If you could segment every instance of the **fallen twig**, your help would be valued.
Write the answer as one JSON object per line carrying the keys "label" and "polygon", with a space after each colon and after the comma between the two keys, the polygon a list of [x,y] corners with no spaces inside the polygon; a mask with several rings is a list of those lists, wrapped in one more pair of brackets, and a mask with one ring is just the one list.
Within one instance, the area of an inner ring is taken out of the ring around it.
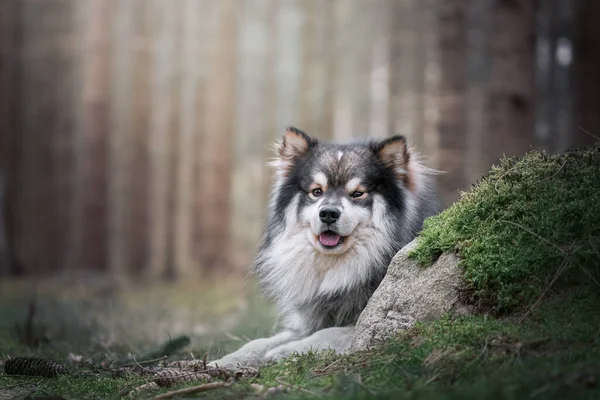
{"label": "fallen twig", "polygon": [[281,380],[281,378],[277,377],[276,376],[275,381],[289,388],[291,388],[295,390],[301,391],[314,396],[319,396],[319,393],[312,391],[308,389],[293,385]]}
{"label": "fallen twig", "polygon": [[529,308],[516,323],[520,325],[524,321],[526,317],[530,315],[533,310],[539,303],[560,276],[562,274],[569,264],[570,256],[570,252],[568,252],[563,259],[560,265],[549,284],[548,284],[544,290],[536,300]]}
{"label": "fallen twig", "polygon": [[553,175],[538,182],[537,182],[538,184],[550,180],[556,176],[564,167],[566,165],[567,159],[565,159],[565,160],[561,166],[556,173],[553,174]]}
{"label": "fallen twig", "polygon": [[579,125],[577,125],[578,129],[579,129],[590,136],[598,140],[600,140],[600,137],[598,137],[592,134]]}
{"label": "fallen twig", "polygon": [[230,383],[222,382],[213,382],[200,385],[168,392],[154,397],[153,400],[158,400],[169,399],[177,396],[184,395],[193,394],[207,391],[220,388],[227,387],[231,385]]}
{"label": "fallen twig", "polygon": [[362,382],[362,378],[360,374],[357,374],[356,376],[355,383],[357,384],[371,395],[374,396],[376,395],[376,392],[368,387]]}
{"label": "fallen twig", "polygon": [[528,228],[524,226],[514,222],[508,220],[500,219],[499,222],[504,222],[513,225],[522,229],[533,235],[556,249],[562,254],[566,254],[566,252],[557,245],[546,239],[542,237]]}
{"label": "fallen twig", "polygon": [[164,360],[168,358],[168,356],[163,356],[161,357],[144,361],[137,361],[133,363],[129,364],[122,365],[121,368],[135,367],[136,366],[141,367],[142,365],[146,365],[155,363]]}
{"label": "fallen twig", "polygon": [[144,391],[156,390],[160,388],[159,387],[156,383],[157,382],[151,382],[135,387],[133,387],[129,386],[124,389],[120,391],[119,395],[122,396],[132,396],[140,393]]}
{"label": "fallen twig", "polygon": [[498,187],[498,183],[509,173],[513,171],[516,167],[517,166],[513,166],[510,168],[501,175],[496,181],[494,187],[496,193],[499,194]]}

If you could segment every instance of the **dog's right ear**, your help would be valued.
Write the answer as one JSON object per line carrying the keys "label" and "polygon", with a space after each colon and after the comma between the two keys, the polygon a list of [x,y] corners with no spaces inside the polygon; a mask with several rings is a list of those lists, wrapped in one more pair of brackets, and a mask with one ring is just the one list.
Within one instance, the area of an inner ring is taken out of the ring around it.
{"label": "dog's right ear", "polygon": [[290,169],[293,167],[297,160],[306,154],[308,150],[317,144],[317,140],[312,138],[302,131],[294,127],[287,127],[282,139],[276,146],[276,160],[270,164],[277,169],[281,176],[286,176]]}

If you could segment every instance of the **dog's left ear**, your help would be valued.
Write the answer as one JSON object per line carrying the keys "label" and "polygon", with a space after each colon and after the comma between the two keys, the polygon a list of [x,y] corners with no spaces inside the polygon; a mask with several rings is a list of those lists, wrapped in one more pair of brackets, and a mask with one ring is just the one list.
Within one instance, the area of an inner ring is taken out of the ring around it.
{"label": "dog's left ear", "polygon": [[307,154],[310,149],[319,142],[304,132],[294,127],[287,127],[282,139],[276,146],[276,161],[269,163],[275,167],[280,175],[284,177],[288,174],[289,170],[295,165],[299,158],[300,158]]}
{"label": "dog's left ear", "polygon": [[409,172],[408,170],[410,157],[405,137],[398,135],[386,139],[376,144],[374,151],[385,166],[393,170],[399,180],[407,181]]}
{"label": "dog's left ear", "polygon": [[278,149],[279,156],[283,159],[290,161],[302,156],[315,144],[315,140],[302,131],[294,127],[287,127]]}

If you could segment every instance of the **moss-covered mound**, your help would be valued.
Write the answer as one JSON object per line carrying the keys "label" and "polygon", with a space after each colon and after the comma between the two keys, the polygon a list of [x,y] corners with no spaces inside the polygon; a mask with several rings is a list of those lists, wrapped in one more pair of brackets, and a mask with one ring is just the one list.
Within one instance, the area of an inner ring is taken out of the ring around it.
{"label": "moss-covered mound", "polygon": [[504,159],[479,181],[471,191],[463,194],[461,200],[437,216],[427,220],[417,246],[411,255],[424,264],[430,264],[441,252],[456,252],[461,256],[466,278],[479,302],[497,312],[510,312],[520,306],[532,304],[549,289],[575,283],[600,286],[600,144],[590,149],[549,156],[538,152],[530,152],[521,159]]}

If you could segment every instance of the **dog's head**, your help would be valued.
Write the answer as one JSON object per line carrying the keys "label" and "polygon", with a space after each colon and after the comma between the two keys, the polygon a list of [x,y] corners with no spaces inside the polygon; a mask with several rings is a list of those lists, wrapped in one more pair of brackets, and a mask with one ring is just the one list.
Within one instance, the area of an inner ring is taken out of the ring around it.
{"label": "dog's head", "polygon": [[402,220],[409,222],[406,215],[410,213],[411,194],[417,190],[418,178],[413,172],[410,152],[403,136],[395,136],[384,140],[347,144],[336,144],[322,143],[296,128],[288,128],[282,140],[277,146],[274,164],[277,173],[275,196],[272,212],[281,218],[286,218],[285,224],[293,224],[295,229],[303,232],[306,239],[318,253],[328,256],[338,256],[347,254],[349,250],[358,246],[374,248],[374,243],[384,241],[380,245],[391,244],[400,233]]}

